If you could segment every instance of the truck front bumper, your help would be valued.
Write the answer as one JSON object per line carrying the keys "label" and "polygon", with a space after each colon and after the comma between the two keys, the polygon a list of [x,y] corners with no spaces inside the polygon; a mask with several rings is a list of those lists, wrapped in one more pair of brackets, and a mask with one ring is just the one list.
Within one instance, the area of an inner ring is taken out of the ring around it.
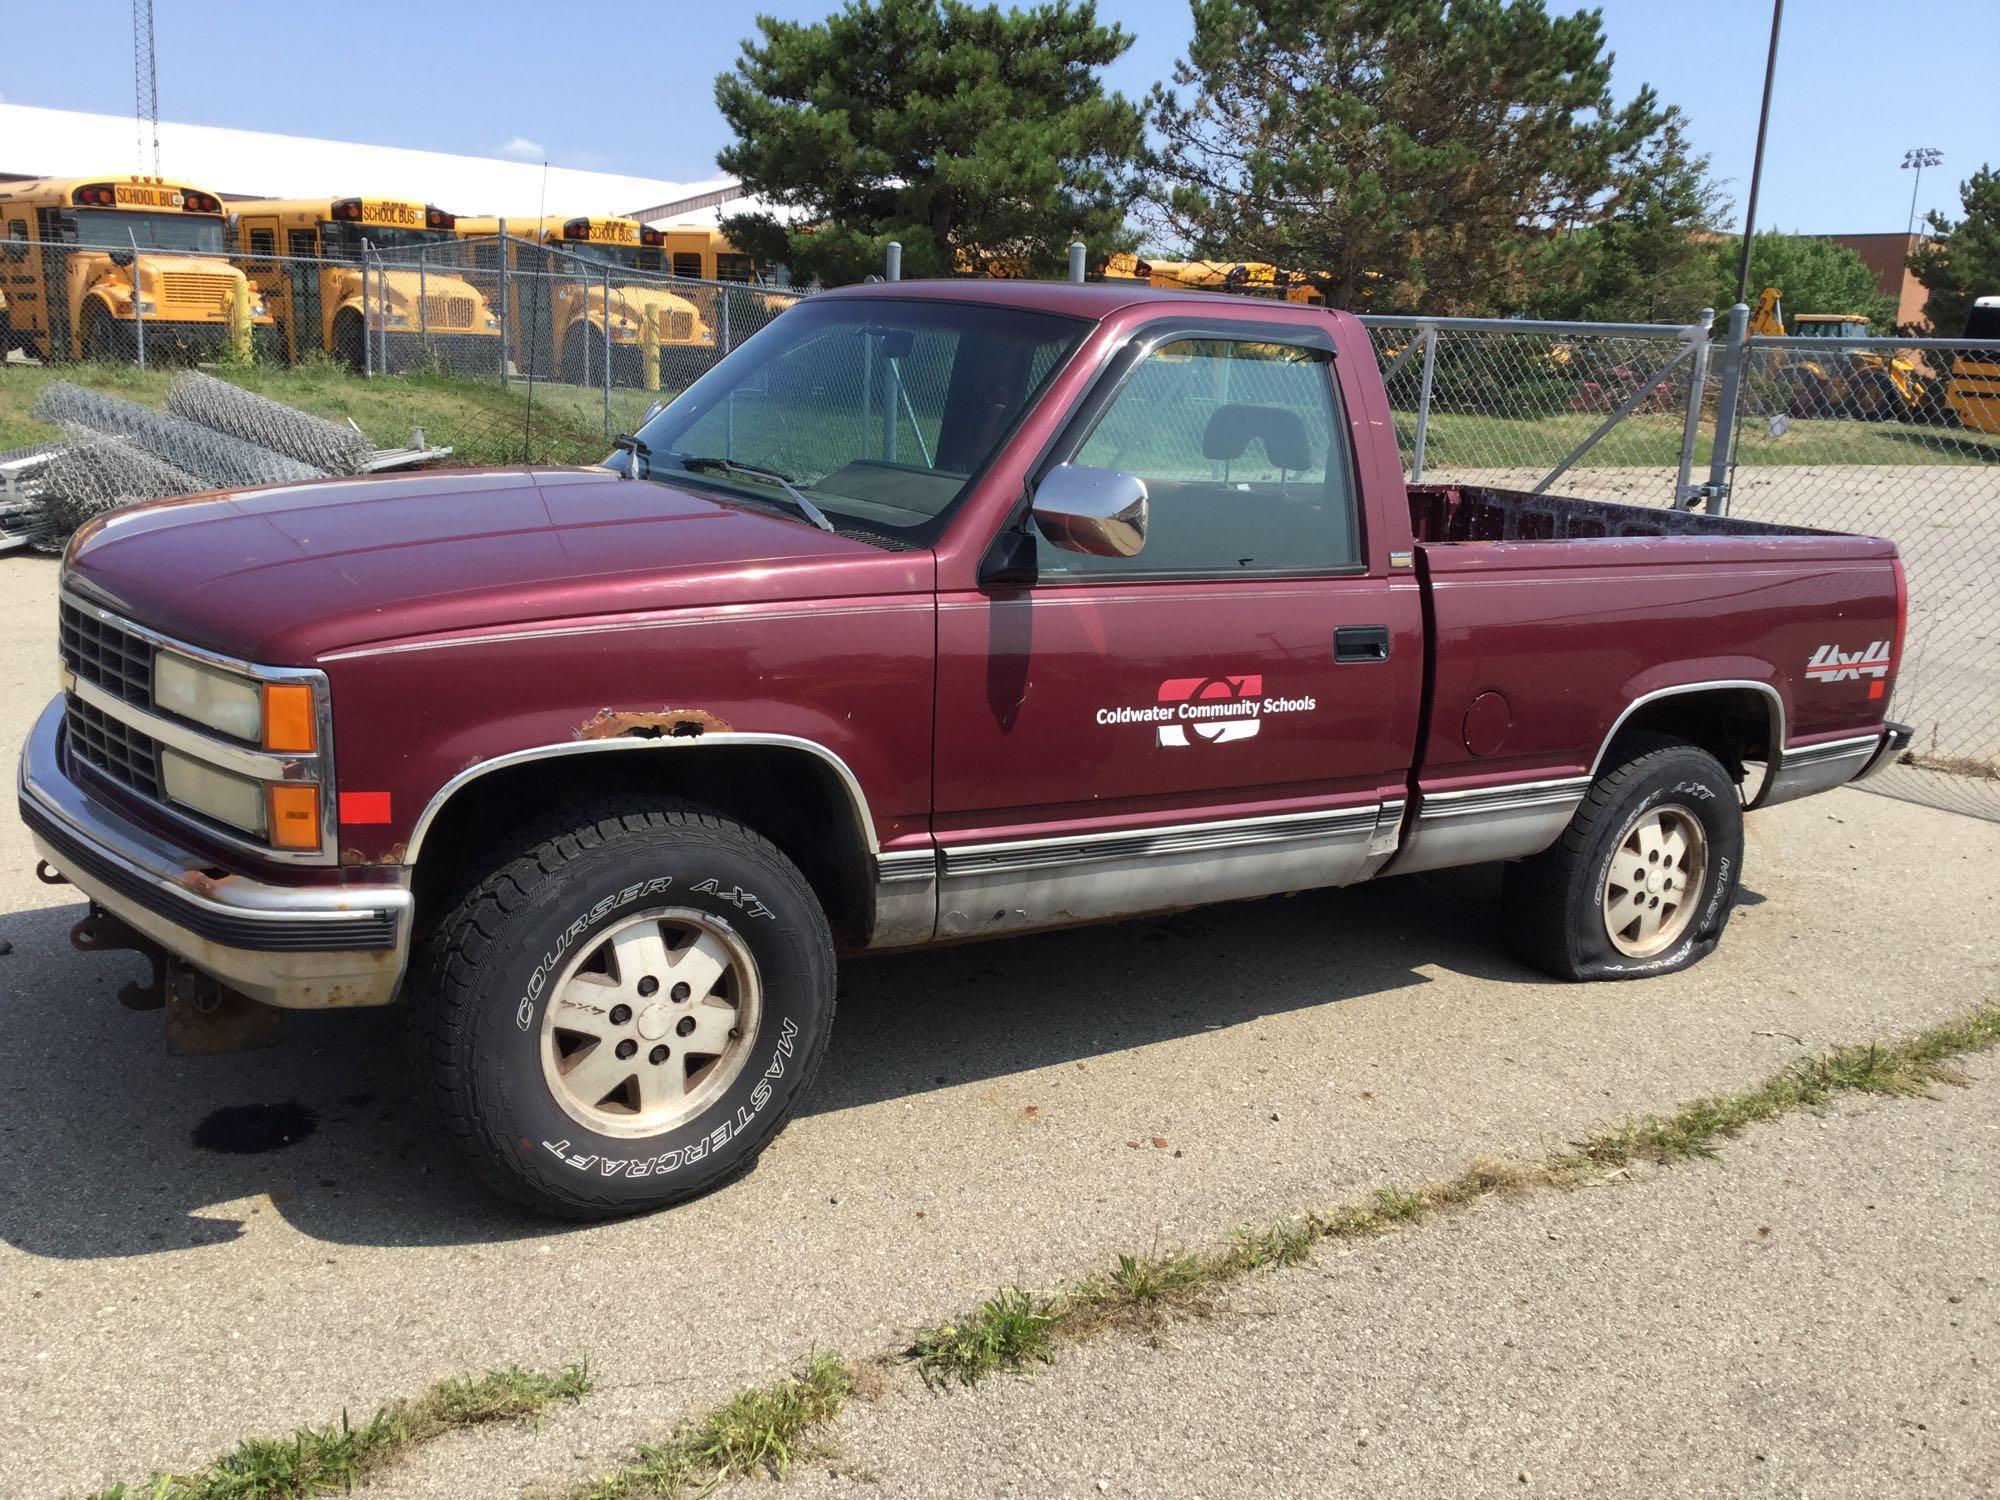
{"label": "truck front bumper", "polygon": [[39,855],[92,900],[174,955],[252,999],[283,1008],[323,1008],[380,1005],[394,999],[407,962],[413,906],[411,892],[399,885],[277,885],[234,873],[214,873],[211,861],[136,825],[71,777],[63,744],[64,701],[58,696],[41,715],[23,751],[19,773],[19,807]]}

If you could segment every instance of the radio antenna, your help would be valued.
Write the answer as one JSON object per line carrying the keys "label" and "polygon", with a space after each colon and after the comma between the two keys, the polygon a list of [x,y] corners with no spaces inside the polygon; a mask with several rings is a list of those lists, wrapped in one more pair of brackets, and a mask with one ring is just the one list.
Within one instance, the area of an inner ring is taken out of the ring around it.
{"label": "radio antenna", "polygon": [[151,0],[133,0],[132,12],[135,77],[135,118],[137,126],[137,144],[142,170],[146,159],[149,128],[152,175],[161,175],[153,12]]}

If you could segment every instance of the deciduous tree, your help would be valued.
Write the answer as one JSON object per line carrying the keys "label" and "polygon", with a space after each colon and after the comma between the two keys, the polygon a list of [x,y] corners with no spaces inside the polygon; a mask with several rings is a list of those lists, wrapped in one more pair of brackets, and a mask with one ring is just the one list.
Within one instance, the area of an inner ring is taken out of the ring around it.
{"label": "deciduous tree", "polygon": [[[1877,277],[1856,251],[1827,239],[1773,230],[1757,234],[1753,242],[1748,296],[1753,305],[1763,287],[1778,287],[1787,324],[1800,313],[1862,314],[1877,333],[1891,333],[1896,311],[1896,300],[1878,290]],[[1735,302],[1742,243],[1740,236],[1714,241],[1710,247],[1713,305],[1722,310]]]}

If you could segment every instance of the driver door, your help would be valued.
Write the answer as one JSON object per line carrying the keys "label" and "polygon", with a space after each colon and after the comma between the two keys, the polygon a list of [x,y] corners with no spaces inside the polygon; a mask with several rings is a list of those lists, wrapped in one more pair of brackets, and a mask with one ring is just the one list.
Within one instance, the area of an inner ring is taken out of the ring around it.
{"label": "driver door", "polygon": [[942,852],[938,935],[959,936],[1073,922],[1348,881],[1367,875],[1393,848],[1415,728],[1422,659],[1419,592],[1370,569],[1331,344],[1290,323],[1251,337],[1237,324],[1152,334],[1090,419],[1052,457],[1138,475],[1150,490],[1147,541],[1134,557],[1090,557],[1037,540],[1037,577],[1030,587],[940,598],[935,832]]}

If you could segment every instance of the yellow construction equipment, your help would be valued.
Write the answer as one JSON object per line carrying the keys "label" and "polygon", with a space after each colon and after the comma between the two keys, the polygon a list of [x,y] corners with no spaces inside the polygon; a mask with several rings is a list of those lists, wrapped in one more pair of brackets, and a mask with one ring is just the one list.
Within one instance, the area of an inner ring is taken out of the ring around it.
{"label": "yellow construction equipment", "polygon": [[1207,260],[1171,261],[1146,259],[1121,252],[1108,257],[1101,268],[1104,279],[1142,281],[1151,286],[1166,289],[1224,291],[1273,297],[1300,304],[1319,304],[1325,300],[1317,286],[1302,273],[1285,270],[1268,263]]}
{"label": "yellow construction equipment", "polygon": [[[1936,416],[1936,392],[1931,376],[1912,359],[1883,350],[1829,347],[1825,354],[1797,349],[1780,350],[1765,369],[1789,387],[1791,415],[1803,417],[1844,417],[1875,421],[1924,421]],[[1798,314],[1793,320],[1792,337],[1826,339],[1831,344],[1867,337],[1871,328],[1865,315],[1851,314]],[[1767,286],[1753,309],[1747,331],[1754,337],[1787,337],[1781,290]]]}
{"label": "yellow construction equipment", "polygon": [[[27,180],[0,185],[0,291],[7,313],[0,325],[0,357],[15,347],[44,360],[84,358],[122,360],[134,358],[143,340],[148,359],[213,355],[228,344],[230,310],[245,274],[227,260],[224,206],[215,195],[176,181],[152,176],[108,175],[96,178]],[[251,298],[252,327],[268,330],[273,319],[262,297]]]}

